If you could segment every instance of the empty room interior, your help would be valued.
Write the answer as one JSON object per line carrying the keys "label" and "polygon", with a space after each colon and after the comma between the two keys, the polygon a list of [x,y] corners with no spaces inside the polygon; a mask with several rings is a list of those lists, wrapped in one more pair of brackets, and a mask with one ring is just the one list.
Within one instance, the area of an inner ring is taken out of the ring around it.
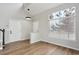
{"label": "empty room interior", "polygon": [[0,55],[79,55],[79,3],[0,3]]}

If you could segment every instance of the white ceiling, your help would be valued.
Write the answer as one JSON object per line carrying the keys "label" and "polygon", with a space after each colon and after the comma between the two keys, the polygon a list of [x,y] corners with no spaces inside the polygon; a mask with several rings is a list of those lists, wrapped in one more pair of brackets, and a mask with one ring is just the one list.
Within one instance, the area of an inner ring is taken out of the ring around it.
{"label": "white ceiling", "polygon": [[25,12],[29,7],[31,11],[31,13],[30,11],[31,15],[35,15],[48,9],[53,8],[57,6],[63,4],[61,3],[27,3],[29,4],[26,3],[24,7],[25,7]]}
{"label": "white ceiling", "polygon": [[22,3],[17,4],[19,3],[0,3],[0,19],[1,17],[4,18],[4,16],[10,16],[15,13],[16,13],[17,10],[18,12],[18,8],[19,10],[22,6]]}

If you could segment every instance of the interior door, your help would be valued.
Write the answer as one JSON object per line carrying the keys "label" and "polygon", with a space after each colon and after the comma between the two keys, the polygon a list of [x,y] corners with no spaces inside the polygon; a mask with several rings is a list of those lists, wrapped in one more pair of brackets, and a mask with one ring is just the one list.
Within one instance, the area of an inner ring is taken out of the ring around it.
{"label": "interior door", "polygon": [[15,20],[10,20],[9,25],[10,30],[9,33],[9,40],[10,42],[17,41],[19,38],[20,40],[21,34],[21,26],[19,25],[21,25],[19,21]]}

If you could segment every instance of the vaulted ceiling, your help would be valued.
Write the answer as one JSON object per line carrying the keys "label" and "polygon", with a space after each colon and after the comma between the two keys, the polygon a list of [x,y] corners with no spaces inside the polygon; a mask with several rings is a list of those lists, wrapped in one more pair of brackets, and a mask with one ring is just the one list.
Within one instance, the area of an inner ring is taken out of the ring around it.
{"label": "vaulted ceiling", "polygon": [[61,3],[25,3],[24,6],[25,12],[28,8],[32,11],[30,11],[31,15],[35,15],[48,9],[53,8],[57,6],[63,4]]}

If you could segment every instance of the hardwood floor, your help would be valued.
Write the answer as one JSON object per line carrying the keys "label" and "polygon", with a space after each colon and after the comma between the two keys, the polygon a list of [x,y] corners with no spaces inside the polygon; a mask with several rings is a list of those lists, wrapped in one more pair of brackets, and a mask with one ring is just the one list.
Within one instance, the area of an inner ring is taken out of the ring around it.
{"label": "hardwood floor", "polygon": [[6,49],[0,50],[0,55],[79,55],[79,51],[77,51],[63,47],[52,44],[44,42],[39,42],[32,44],[31,45],[29,40],[25,40],[23,41],[15,42],[7,44],[6,44],[5,48]]}

